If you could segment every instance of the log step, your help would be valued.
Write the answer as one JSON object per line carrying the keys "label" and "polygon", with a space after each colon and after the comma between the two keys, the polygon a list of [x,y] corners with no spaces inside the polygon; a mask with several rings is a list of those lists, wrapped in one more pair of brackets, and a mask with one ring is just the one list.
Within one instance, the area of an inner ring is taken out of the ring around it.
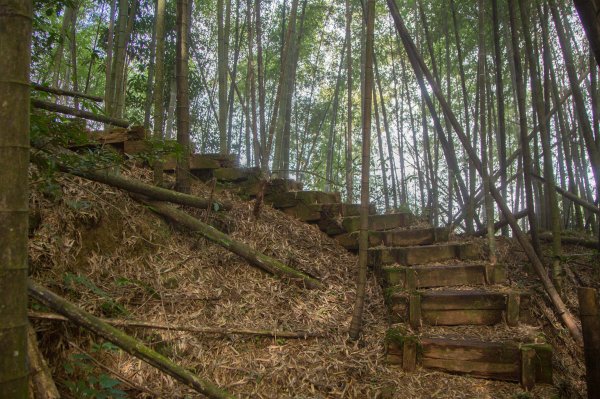
{"label": "log step", "polygon": [[483,285],[502,284],[506,278],[504,265],[475,264],[463,264],[435,266],[426,265],[409,267],[387,266],[381,269],[382,277],[385,285],[389,287],[396,287],[407,290],[412,290],[423,288],[443,287],[465,285]]}
{"label": "log step", "polygon": [[291,192],[272,193],[266,194],[264,199],[266,203],[270,204],[275,208],[279,209],[286,208],[290,208],[296,206],[301,203],[306,205],[313,204],[324,204],[341,203],[340,192],[305,191],[289,191]]}
{"label": "log step", "polygon": [[520,322],[530,322],[529,306],[530,298],[528,294],[517,292],[496,292],[476,290],[413,291],[409,293],[397,287],[392,287],[385,290],[385,298],[391,321],[395,323],[408,322],[414,329],[418,329],[421,325],[442,326],[473,325],[494,325],[505,321],[510,326],[515,326]]}
{"label": "log step", "polygon": [[373,248],[368,250],[369,261],[369,265],[377,268],[383,265],[398,263],[405,266],[438,262],[442,262],[454,259],[463,260],[470,260],[480,258],[479,248],[476,245],[468,243],[447,243],[449,244],[429,245],[402,247],[391,247]]}
{"label": "log step", "polygon": [[[420,229],[395,230],[389,231],[369,231],[369,247],[385,246],[390,247],[401,247],[423,245],[429,245],[434,243],[445,242],[449,240],[449,230],[446,228],[424,228]],[[341,245],[350,250],[358,250],[358,238],[359,232],[353,232],[339,235],[335,237]]]}
{"label": "log step", "polygon": [[[338,219],[349,214],[354,214],[359,211],[356,207],[360,205],[354,204],[336,203],[314,204],[306,204],[301,202],[292,207],[279,209],[283,212],[304,222],[325,224],[327,222],[336,224]],[[376,211],[375,206],[372,206],[370,210],[373,215]]]}
{"label": "log step", "polygon": [[[192,154],[190,157],[190,171],[203,171],[205,170],[210,171],[221,168],[235,168],[238,164],[237,156],[233,154]],[[172,156],[163,161],[163,167],[164,171],[174,171],[176,168],[176,158]]]}
{"label": "log step", "polygon": [[520,343],[512,341],[502,342],[493,342],[470,339],[464,339],[458,340],[446,338],[421,338],[403,333],[400,329],[389,329],[386,335],[386,360],[388,364],[401,365],[405,371],[413,371],[417,364],[425,368],[434,369],[450,373],[466,374],[483,378],[515,382],[519,382],[527,389],[531,389],[535,383],[552,384],[552,347],[545,343]]}
{"label": "log step", "polygon": [[[369,231],[382,231],[405,227],[409,226],[413,219],[413,215],[408,212],[401,212],[401,213],[378,215],[369,215]],[[320,229],[331,236],[348,233],[357,232],[360,230],[360,216],[348,216],[350,217],[345,217],[340,220],[325,220],[319,224]]]}

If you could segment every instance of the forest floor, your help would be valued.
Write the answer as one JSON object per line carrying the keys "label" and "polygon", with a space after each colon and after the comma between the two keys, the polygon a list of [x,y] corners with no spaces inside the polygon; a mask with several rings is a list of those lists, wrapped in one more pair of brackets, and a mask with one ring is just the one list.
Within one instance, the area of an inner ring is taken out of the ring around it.
{"label": "forest floor", "polygon": [[[313,226],[295,220],[266,205],[257,220],[253,214],[253,203],[240,201],[225,192],[213,195],[233,201],[233,210],[222,213],[185,209],[192,214],[259,250],[326,282],[324,290],[308,290],[275,278],[248,265],[244,260],[189,232],[169,224],[119,190],[71,176],[61,176],[51,189],[34,184],[31,194],[30,272],[33,279],[99,317],[140,320],[162,324],[316,332],[325,335],[321,338],[291,339],[191,333],[168,330],[125,329],[164,355],[242,398],[582,398],[585,393],[582,356],[552,311],[535,276],[526,273],[526,257],[511,240],[499,239],[501,260],[506,263],[510,286],[530,288],[540,329],[554,348],[554,386],[540,385],[527,394],[516,384],[458,376],[421,369],[411,374],[385,364],[384,339],[388,323],[381,289],[373,274],[369,273],[362,340],[349,342],[347,333],[354,301],[357,258]],[[195,398],[199,394],[130,355],[102,344],[101,339],[67,322],[32,319],[42,348],[63,398],[78,397],[78,390],[68,381],[94,385],[99,392],[103,390],[94,377],[103,373],[122,382],[119,386],[131,398]],[[570,308],[576,310],[575,283],[598,287],[599,269],[591,250],[575,247],[564,248],[569,269],[566,299]],[[151,182],[151,171],[131,166],[123,168],[122,174]],[[195,181],[192,192],[208,198],[211,188]],[[39,304],[31,303],[32,310],[45,311]]]}

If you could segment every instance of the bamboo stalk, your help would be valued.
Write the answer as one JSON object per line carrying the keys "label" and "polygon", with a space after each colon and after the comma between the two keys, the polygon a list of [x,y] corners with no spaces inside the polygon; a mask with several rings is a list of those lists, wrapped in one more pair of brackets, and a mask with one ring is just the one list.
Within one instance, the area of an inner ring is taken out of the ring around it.
{"label": "bamboo stalk", "polygon": [[130,336],[81,309],[44,287],[29,280],[28,285],[29,295],[51,309],[61,314],[77,325],[93,332],[121,348],[128,353],[140,359],[197,391],[211,398],[234,398],[230,394],[222,390],[210,381],[201,378],[156,352],[145,345],[140,341]]}
{"label": "bamboo stalk", "polygon": [[[325,336],[325,334],[303,331],[282,331],[262,329],[249,329],[221,327],[200,327],[189,325],[174,325],[136,320],[108,319],[101,318],[100,320],[110,325],[117,327],[137,328],[163,330],[188,332],[206,334],[229,335],[239,335],[262,336],[277,338],[292,338],[305,339]],[[69,321],[68,318],[55,313],[36,312],[30,311],[27,317],[38,319],[58,321]]]}
{"label": "bamboo stalk", "polygon": [[286,265],[275,259],[265,255],[260,252],[241,242],[235,240],[211,226],[206,224],[184,212],[166,204],[160,202],[147,200],[138,196],[134,196],[135,199],[149,206],[151,210],[161,215],[198,233],[204,237],[247,260],[250,264],[279,277],[286,277],[291,279],[300,281],[308,288],[323,288],[323,283],[316,279]]}

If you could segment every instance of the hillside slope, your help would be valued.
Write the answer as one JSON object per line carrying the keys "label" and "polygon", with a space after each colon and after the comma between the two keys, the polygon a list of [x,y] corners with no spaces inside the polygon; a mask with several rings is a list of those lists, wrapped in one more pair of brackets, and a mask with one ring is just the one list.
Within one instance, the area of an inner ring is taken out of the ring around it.
{"label": "hillside slope", "polygon": [[[354,298],[357,258],[313,226],[295,220],[267,206],[256,220],[253,214],[253,202],[238,201],[227,193],[215,194],[232,200],[234,207],[227,214],[187,209],[192,214],[271,256],[324,281],[327,286],[325,290],[308,290],[286,283],[250,266],[240,258],[190,232],[169,224],[119,190],[70,176],[61,176],[52,191],[35,186],[31,195],[30,270],[33,279],[67,298],[93,314],[109,318],[132,319],[163,324],[314,332],[323,334],[322,338],[290,339],[191,333],[166,330],[132,329],[126,330],[173,360],[240,397],[281,398],[506,398],[525,397],[517,384],[481,380],[427,371],[405,373],[384,363],[384,336],[388,325],[380,286],[371,274],[368,280],[363,339],[358,342],[348,341],[346,331],[350,320]],[[120,375],[125,382],[118,387],[127,392],[127,397],[200,397],[196,393],[138,360],[120,351],[93,349],[101,340],[67,323],[33,319],[41,347],[49,362],[64,397],[78,397],[67,381],[89,381],[89,377],[97,374]],[[562,360],[556,374],[563,393],[576,398],[581,391],[581,363]],[[558,388],[542,385],[535,388],[530,397],[548,398],[560,395]],[[97,361],[85,359],[90,368],[80,367],[72,371],[73,355],[84,351]],[[128,167],[123,174],[148,181],[151,176],[147,169]],[[195,181],[193,193],[206,197],[211,196],[210,187]]]}

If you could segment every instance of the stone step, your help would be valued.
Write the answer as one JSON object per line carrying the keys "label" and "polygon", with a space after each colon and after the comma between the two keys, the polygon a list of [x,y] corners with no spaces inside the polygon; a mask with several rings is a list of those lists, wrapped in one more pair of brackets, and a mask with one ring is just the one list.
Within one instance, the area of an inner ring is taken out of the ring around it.
{"label": "stone step", "polygon": [[401,329],[389,329],[386,335],[386,360],[388,364],[400,365],[405,371],[412,371],[419,365],[425,368],[451,373],[464,374],[482,378],[521,383],[525,389],[530,389],[537,383],[552,384],[552,347],[545,343],[522,343],[514,341],[497,342],[483,341],[475,339],[431,338],[406,334]]}
{"label": "stone step", "polygon": [[[369,231],[382,231],[405,227],[408,227],[413,220],[413,214],[406,212],[401,212],[401,213],[378,215],[369,215]],[[322,231],[331,236],[355,232],[358,232],[360,228],[360,216],[350,216],[337,220],[325,220],[318,225]]]}
{"label": "stone step", "polygon": [[397,287],[390,287],[385,290],[385,300],[392,323],[399,323],[408,322],[412,328],[417,329],[422,325],[441,326],[474,325],[494,325],[505,321],[508,326],[515,326],[520,322],[531,322],[529,307],[530,298],[528,294],[514,291],[508,292],[499,292],[476,290],[414,291],[410,293]]}
{"label": "stone step", "polygon": [[470,286],[477,285],[482,285],[503,284],[506,278],[504,265],[476,264],[463,264],[444,265],[438,266],[427,265],[408,267],[388,266],[381,268],[381,273],[385,286],[390,287],[396,287],[407,290],[412,290],[423,288],[444,287],[466,285]]}
{"label": "stone step", "polygon": [[341,197],[339,192],[306,191],[292,191],[288,192],[272,193],[264,197],[265,202],[272,205],[275,209],[290,208],[302,203],[306,205],[315,204],[333,204],[341,202]]}
{"label": "stone step", "polygon": [[[399,247],[425,245],[448,241],[449,237],[449,229],[445,228],[424,228],[400,230],[382,231],[369,231],[369,247],[385,246],[390,247]],[[350,250],[358,250],[358,238],[359,232],[353,232],[339,235],[334,238],[339,241],[341,245]]]}
{"label": "stone step", "polygon": [[429,245],[402,247],[382,247],[368,249],[369,265],[378,268],[381,266],[396,263],[407,266],[412,265],[441,262],[455,259],[460,260],[469,260],[482,258],[478,246],[471,243],[446,243],[448,244]]}

